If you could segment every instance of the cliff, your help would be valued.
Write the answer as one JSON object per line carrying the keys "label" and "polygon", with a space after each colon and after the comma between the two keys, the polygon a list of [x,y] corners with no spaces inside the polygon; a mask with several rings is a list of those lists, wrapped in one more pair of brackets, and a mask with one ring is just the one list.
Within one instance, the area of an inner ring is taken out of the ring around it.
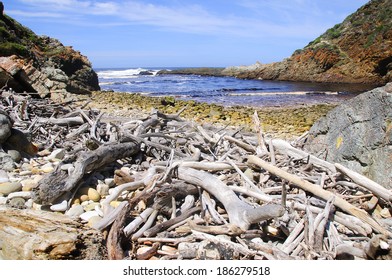
{"label": "cliff", "polygon": [[39,36],[10,17],[4,14],[2,1],[0,4],[0,88],[7,87],[11,88],[17,92],[37,92],[43,97],[55,93],[63,93],[68,92],[80,94],[85,94],[95,90],[99,90],[98,78],[96,73],[93,70],[90,61],[79,52],[68,46],[65,46],[57,40],[46,36]]}
{"label": "cliff", "polygon": [[268,64],[257,63],[251,66],[231,67],[224,70],[223,74],[236,76],[240,78],[259,79],[268,79],[302,81],[327,82],[365,83],[378,84],[384,84],[392,80],[392,0],[371,0],[342,22],[329,29],[302,49],[295,51],[292,56],[280,62]]}

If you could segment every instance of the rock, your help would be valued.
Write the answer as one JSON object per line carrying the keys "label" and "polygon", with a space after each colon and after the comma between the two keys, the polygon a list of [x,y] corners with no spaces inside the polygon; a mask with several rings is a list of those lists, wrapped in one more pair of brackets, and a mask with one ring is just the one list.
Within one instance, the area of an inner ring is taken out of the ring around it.
{"label": "rock", "polygon": [[98,216],[93,216],[88,220],[88,224],[87,225],[92,228],[94,228],[94,225],[101,221],[102,219],[102,217]]}
{"label": "rock", "polygon": [[24,179],[26,180],[22,180],[21,183],[23,187],[22,188],[23,191],[30,191],[35,188],[37,187],[38,183],[39,182],[37,182],[33,179]]}
{"label": "rock", "polygon": [[8,150],[7,153],[12,159],[13,161],[18,163],[19,162],[21,161],[22,157],[20,152],[16,150]]}
{"label": "rock", "polygon": [[23,198],[25,200],[27,200],[31,198],[32,197],[32,193],[31,192],[21,191],[19,192],[14,192],[9,194],[7,198],[9,199],[16,198],[16,197]]}
{"label": "rock", "polygon": [[67,200],[63,200],[61,203],[55,204],[50,206],[50,210],[57,212],[62,212],[66,211],[68,207],[68,203]]}
{"label": "rock", "polygon": [[80,218],[85,221],[87,222],[93,217],[99,217],[99,213],[94,210],[92,211],[84,212],[84,213],[80,215]]}
{"label": "rock", "polygon": [[347,101],[332,110],[324,117],[315,123],[310,130],[308,140],[304,148],[313,154],[319,155],[329,161],[339,163],[353,170],[362,174],[387,188],[392,188],[392,82],[385,86],[371,90]]}
{"label": "rock", "polygon": [[13,171],[15,168],[15,163],[10,156],[6,153],[0,151],[0,169],[6,171]]}
{"label": "rock", "polygon": [[11,119],[6,112],[0,109],[0,144],[4,143],[8,138],[11,135],[12,121]]}
{"label": "rock", "polygon": [[80,52],[76,51],[71,47],[65,46],[55,39],[45,36],[38,36],[29,29],[18,23],[9,17],[0,17],[0,23],[2,27],[2,43],[13,44],[15,47],[4,52],[0,58],[0,88],[7,84],[8,87],[12,87],[16,92],[38,92],[42,98],[50,94],[52,98],[56,97],[60,97],[68,92],[79,94],[87,94],[100,89],[97,75],[92,68],[90,61],[84,56]]}
{"label": "rock", "polygon": [[79,204],[74,204],[70,209],[65,212],[65,215],[75,218],[78,217],[85,212],[83,206]]}
{"label": "rock", "polygon": [[20,208],[24,208],[26,200],[20,197],[16,197],[11,199],[8,202],[8,203],[11,207]]}
{"label": "rock", "polygon": [[0,184],[2,183],[9,182],[9,178],[8,173],[4,170],[1,169],[0,172]]}
{"label": "rock", "polygon": [[0,196],[0,205],[5,205],[7,203],[8,199],[9,198],[5,197]]}
{"label": "rock", "polygon": [[60,160],[64,159],[65,155],[65,153],[64,149],[58,149],[54,150],[48,157],[48,160],[52,160],[50,161],[56,160]]}
{"label": "rock", "polygon": [[101,197],[104,196],[108,195],[109,193],[109,186],[106,184],[101,183],[97,185],[97,191],[100,195]]}
{"label": "rock", "polygon": [[369,1],[354,13],[350,15],[342,22],[337,24],[315,39],[302,49],[294,51],[292,55],[282,61],[266,64],[257,63],[249,66],[228,67],[222,71],[222,74],[251,79],[305,81],[320,82],[355,83],[382,84],[392,81],[392,69],[391,65],[392,59],[392,39],[390,10],[391,4],[390,0],[381,0],[377,1]]}
{"label": "rock", "polygon": [[20,191],[22,188],[22,186],[20,182],[5,182],[0,184],[0,193],[4,194],[5,195],[9,195],[10,193]]}
{"label": "rock", "polygon": [[89,188],[88,191],[88,195],[89,199],[95,202],[98,202],[101,198],[101,196],[97,190],[93,188]]}
{"label": "rock", "polygon": [[19,152],[24,156],[33,156],[37,153],[38,149],[33,143],[31,143],[25,133],[17,129],[12,128],[11,130],[11,134],[8,138],[3,144],[5,150],[7,151],[11,150],[15,150]]}

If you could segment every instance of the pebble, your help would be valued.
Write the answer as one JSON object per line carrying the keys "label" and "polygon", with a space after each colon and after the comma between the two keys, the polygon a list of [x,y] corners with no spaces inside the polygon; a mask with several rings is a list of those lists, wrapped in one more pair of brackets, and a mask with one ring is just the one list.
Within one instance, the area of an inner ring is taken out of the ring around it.
{"label": "pebble", "polygon": [[100,195],[101,197],[104,196],[108,195],[109,193],[109,185],[101,183],[102,184],[98,184],[97,187],[97,191]]}
{"label": "pebble", "polygon": [[44,165],[40,168],[44,173],[49,173],[53,171],[54,169],[53,165],[52,163],[48,163]]}
{"label": "pebble", "polygon": [[88,226],[92,228],[94,228],[94,225],[101,221],[102,219],[102,217],[98,216],[95,216],[91,217],[88,221]]}
{"label": "pebble", "polygon": [[15,150],[8,150],[7,153],[12,159],[13,161],[17,162],[17,163],[21,161],[22,157],[19,151]]}
{"label": "pebble", "polygon": [[37,182],[33,179],[25,179],[20,182],[22,185],[22,190],[25,191],[30,191],[35,188],[37,187],[38,183],[39,182]]}
{"label": "pebble", "polygon": [[28,191],[21,191],[17,192],[14,192],[9,194],[7,198],[10,199],[18,197],[22,198],[26,200],[31,198],[32,196],[32,192]]}
{"label": "pebble", "polygon": [[101,196],[97,190],[93,188],[89,188],[88,191],[88,195],[89,199],[95,202],[96,202],[100,201],[101,197]]}
{"label": "pebble", "polygon": [[106,178],[104,181],[104,183],[110,187],[114,187],[115,185],[115,183],[114,178]]}
{"label": "pebble", "polygon": [[11,207],[22,208],[25,206],[25,202],[26,202],[23,198],[19,197],[16,197],[11,199],[10,198],[9,202],[8,202]]}
{"label": "pebble", "polygon": [[82,204],[87,201],[89,200],[89,196],[86,194],[84,194],[80,196],[80,200]]}
{"label": "pebble", "polygon": [[48,157],[48,160],[54,161],[56,160],[60,160],[64,159],[65,155],[65,153],[64,149],[57,149],[53,151],[52,152]]}
{"label": "pebble", "polygon": [[380,215],[384,218],[390,218],[391,216],[391,214],[388,208],[384,208],[380,211]]}
{"label": "pebble", "polygon": [[67,200],[63,200],[61,203],[55,204],[51,206],[50,205],[50,210],[59,212],[63,212],[67,210],[68,206],[68,202]]}
{"label": "pebble", "polygon": [[114,200],[116,201],[111,201],[110,203],[110,207],[111,206],[115,208],[117,207],[122,203],[120,201]]}
{"label": "pebble", "polygon": [[9,177],[7,172],[3,170],[0,170],[0,183],[10,182],[9,181]]}
{"label": "pebble", "polygon": [[0,184],[0,193],[7,195],[13,192],[20,191],[22,188],[22,184],[19,182],[5,182]]}
{"label": "pebble", "polygon": [[95,210],[96,206],[99,206],[99,203],[97,202],[93,202],[91,203],[90,203],[84,207],[84,209],[86,212],[89,211]]}
{"label": "pebble", "polygon": [[61,170],[65,171],[69,171],[70,168],[73,168],[73,164],[64,164],[60,167],[61,169]]}
{"label": "pebble", "polygon": [[84,213],[84,207],[82,205],[78,204],[74,204],[69,210],[65,212],[65,216],[66,215],[70,217],[78,217]]}
{"label": "pebble", "polygon": [[0,205],[5,205],[7,202],[8,198],[6,197],[1,197],[0,195]]}
{"label": "pebble", "polygon": [[81,219],[87,222],[93,217],[99,217],[99,213],[94,210],[86,212],[85,212],[79,216]]}

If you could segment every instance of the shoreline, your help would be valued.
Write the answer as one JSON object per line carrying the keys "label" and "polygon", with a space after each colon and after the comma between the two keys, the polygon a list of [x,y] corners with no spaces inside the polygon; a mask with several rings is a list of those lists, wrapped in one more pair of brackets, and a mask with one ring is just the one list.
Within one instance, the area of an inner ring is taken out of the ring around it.
{"label": "shoreline", "polygon": [[[310,104],[267,107],[241,106],[243,105],[229,106],[224,106],[212,103],[213,104],[204,103],[191,100],[183,100],[172,97],[156,97],[148,96],[136,93],[129,93],[106,91],[97,91],[90,95],[91,102],[87,106],[92,109],[96,108],[110,115],[119,117],[148,116],[154,108],[165,114],[175,114],[185,107],[187,108],[181,113],[180,117],[202,124],[207,124],[240,128],[249,131],[254,131],[253,114],[257,111],[264,132],[266,136],[288,139],[296,138],[308,131],[315,121],[324,116],[332,109],[338,105],[329,103],[317,104]],[[71,95],[74,99],[82,101],[83,96]]]}

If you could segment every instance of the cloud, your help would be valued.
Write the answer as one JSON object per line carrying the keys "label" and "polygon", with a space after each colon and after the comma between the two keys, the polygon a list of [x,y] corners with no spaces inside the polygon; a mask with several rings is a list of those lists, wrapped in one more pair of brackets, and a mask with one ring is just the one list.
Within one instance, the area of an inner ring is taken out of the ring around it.
{"label": "cloud", "polygon": [[[307,37],[317,35],[328,26],[324,23],[316,23],[313,18],[320,13],[317,6],[311,0],[295,0],[288,5],[286,0],[267,0],[263,1],[257,0],[246,0],[238,1],[237,7],[248,10],[246,12],[253,16],[247,16],[234,13],[228,14],[218,13],[219,9],[215,11],[208,10],[208,8],[199,4],[190,4],[186,2],[173,1],[171,5],[155,4],[139,0],[111,1],[65,0],[20,0],[29,11],[21,11],[13,10],[14,14],[26,17],[35,17],[40,16],[49,20],[68,18],[68,24],[83,25],[111,26],[120,25],[145,25],[154,27],[161,30],[165,30],[195,34],[226,36],[255,37]],[[300,13],[305,15],[309,14],[309,21],[304,20],[300,21],[294,16]],[[105,17],[104,21],[99,17]]]}

